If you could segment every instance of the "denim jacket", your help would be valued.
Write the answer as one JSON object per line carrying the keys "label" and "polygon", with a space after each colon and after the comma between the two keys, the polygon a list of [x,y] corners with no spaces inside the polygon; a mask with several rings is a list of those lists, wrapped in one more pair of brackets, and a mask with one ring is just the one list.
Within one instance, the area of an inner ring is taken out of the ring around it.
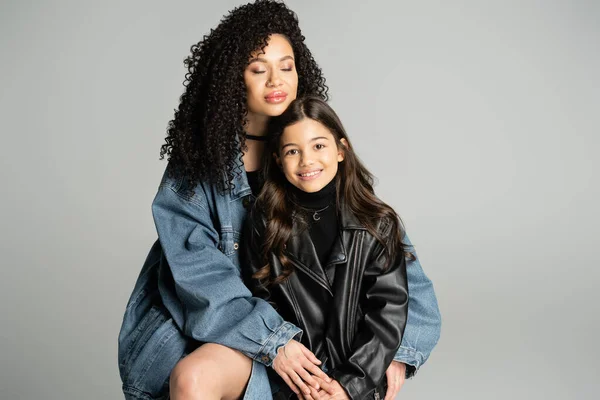
{"label": "denim jacket", "polygon": [[[153,215],[159,238],[150,251],[126,308],[119,336],[119,367],[125,397],[129,399],[167,399],[169,376],[176,363],[203,342],[217,343],[241,351],[253,360],[252,374],[245,393],[245,399],[271,399],[271,393],[265,367],[271,366],[278,348],[294,338],[299,339],[302,333],[299,328],[283,320],[269,304],[261,299],[253,297],[241,279],[240,258],[240,237],[245,219],[254,199],[246,175],[242,173],[234,179],[231,192],[219,193],[215,186],[202,182],[190,188],[185,178],[171,178],[166,171],[152,206]],[[401,346],[394,359],[412,366],[407,371],[409,376],[425,362],[439,338],[441,320],[433,287],[417,259],[407,261],[409,296],[408,319]]]}

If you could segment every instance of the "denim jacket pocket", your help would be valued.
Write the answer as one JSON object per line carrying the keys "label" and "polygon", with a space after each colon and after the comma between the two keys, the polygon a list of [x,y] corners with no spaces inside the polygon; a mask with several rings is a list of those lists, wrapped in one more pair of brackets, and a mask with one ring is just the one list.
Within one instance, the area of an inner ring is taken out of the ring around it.
{"label": "denim jacket pocket", "polygon": [[156,330],[164,323],[166,319],[164,315],[157,306],[152,306],[140,321],[127,340],[128,344],[124,352],[121,365],[122,371],[121,371],[123,380],[125,381],[132,365],[146,343]]}
{"label": "denim jacket pocket", "polygon": [[219,250],[233,261],[239,268],[239,264],[240,238],[240,233],[233,231],[226,231],[221,233],[221,237],[218,246]]}

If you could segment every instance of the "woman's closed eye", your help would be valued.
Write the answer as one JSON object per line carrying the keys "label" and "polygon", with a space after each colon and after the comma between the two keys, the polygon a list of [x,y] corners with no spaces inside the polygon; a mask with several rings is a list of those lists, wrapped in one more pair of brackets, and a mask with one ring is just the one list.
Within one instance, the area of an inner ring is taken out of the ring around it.
{"label": "woman's closed eye", "polygon": [[289,72],[294,70],[294,65],[293,63],[290,63],[286,64],[280,65],[280,70],[283,71]]}

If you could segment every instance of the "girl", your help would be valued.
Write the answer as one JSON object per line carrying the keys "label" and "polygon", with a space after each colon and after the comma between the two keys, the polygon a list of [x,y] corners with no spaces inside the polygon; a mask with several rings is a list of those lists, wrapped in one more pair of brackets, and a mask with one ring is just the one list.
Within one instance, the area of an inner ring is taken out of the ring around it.
{"label": "girl", "polygon": [[[188,70],[179,106],[170,124],[161,154],[170,160],[151,207],[159,239],[152,247],[136,283],[126,308],[119,336],[118,360],[126,399],[229,399],[240,398],[268,400],[271,394],[265,367],[270,367],[278,374],[294,383],[295,390],[310,393],[309,385],[320,388],[313,375],[326,379],[315,356],[296,340],[302,330],[285,320],[264,300],[253,297],[240,277],[239,251],[246,245],[239,233],[257,190],[253,178],[260,166],[264,143],[259,140],[265,133],[267,120],[282,113],[296,96],[312,95],[327,99],[325,80],[305,43],[295,14],[279,1],[260,0],[233,10],[195,46],[185,62]],[[432,285],[417,262],[409,271],[409,285],[414,284],[416,289],[411,291],[411,306],[405,340],[388,371],[388,380],[397,392],[405,374],[412,374],[425,360],[437,342],[440,320]]]}
{"label": "girl", "polygon": [[[323,388],[335,399],[377,399],[384,394],[382,382],[386,370],[400,345],[408,312],[408,298],[405,255],[399,218],[393,210],[374,195],[371,175],[357,158],[341,123],[334,111],[321,99],[313,97],[295,100],[281,116],[274,118],[270,150],[274,156],[265,165],[265,185],[248,220],[246,256],[248,262],[243,265],[247,283],[255,295],[269,301],[282,317],[303,330],[302,341],[323,363],[328,372],[335,380],[330,384],[322,383]],[[274,384],[281,380],[272,374]]]}

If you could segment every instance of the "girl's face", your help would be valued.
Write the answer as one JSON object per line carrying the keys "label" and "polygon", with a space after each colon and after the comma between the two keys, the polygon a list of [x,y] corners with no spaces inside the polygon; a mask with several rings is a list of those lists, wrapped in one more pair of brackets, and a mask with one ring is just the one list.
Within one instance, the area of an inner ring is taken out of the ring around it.
{"label": "girl's face", "polygon": [[263,52],[258,51],[252,54],[250,61],[244,72],[244,79],[247,90],[247,104],[249,120],[256,117],[271,117],[280,115],[297,96],[298,76],[295,66],[293,49],[285,36],[278,34],[270,35],[268,43]]}
{"label": "girl's face", "polygon": [[[319,191],[335,178],[338,168],[338,163],[344,160],[344,149],[338,148],[335,138],[325,126],[318,122],[309,118],[306,118],[285,128],[280,140],[279,154],[274,155],[286,178],[289,182],[302,191],[311,193]],[[345,139],[341,139],[342,145],[347,146]]]}

